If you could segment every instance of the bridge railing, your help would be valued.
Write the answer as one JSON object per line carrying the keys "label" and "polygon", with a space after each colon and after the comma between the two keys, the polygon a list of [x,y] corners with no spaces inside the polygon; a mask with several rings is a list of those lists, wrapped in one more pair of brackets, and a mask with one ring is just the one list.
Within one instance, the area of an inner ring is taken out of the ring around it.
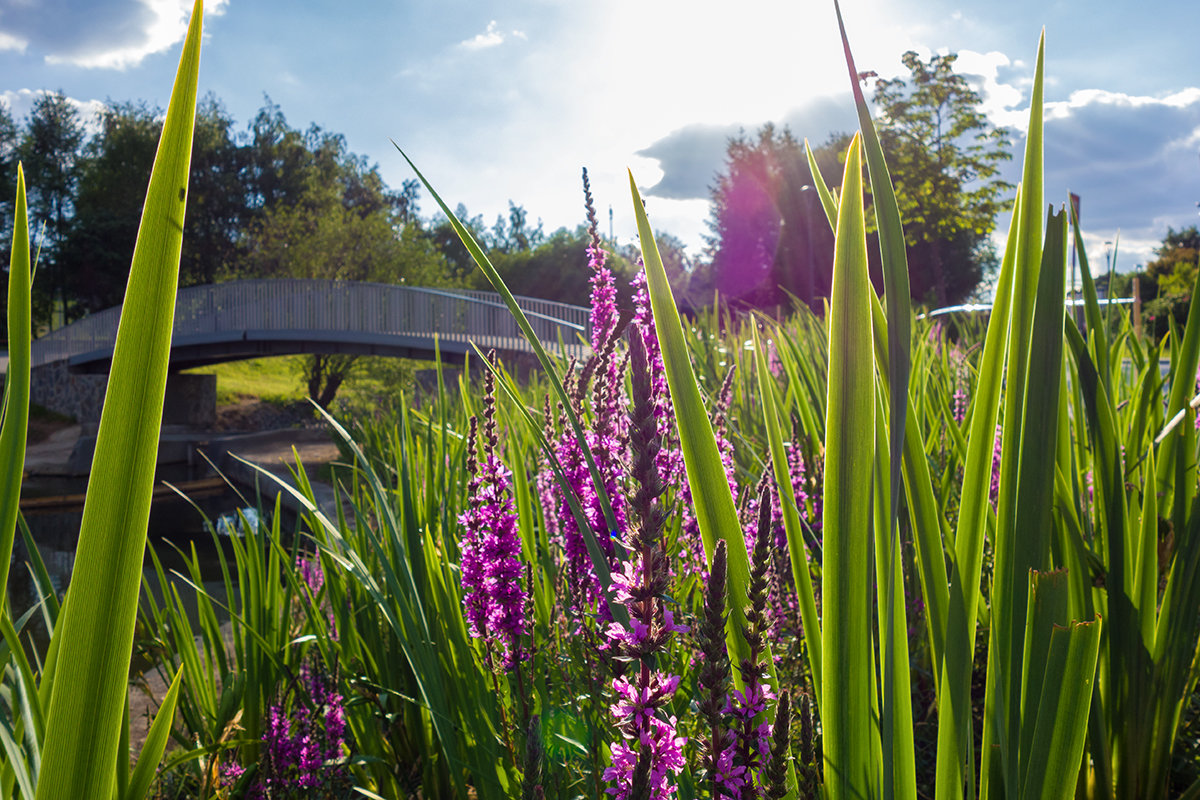
{"label": "bridge railing", "polygon": [[[527,351],[531,349],[499,295],[489,292],[326,280],[274,279],[241,281],[180,289],[177,296],[173,335],[174,345],[196,338],[253,331],[260,336],[270,332],[311,333],[332,332],[417,338],[427,337],[431,344],[435,333],[441,343],[475,344],[483,350]],[[35,366],[113,348],[121,309],[117,306],[94,314],[33,341],[32,361]],[[589,312],[587,308],[533,298],[516,298],[539,339],[549,349],[558,351],[561,340],[566,356],[583,357],[587,350]]]}

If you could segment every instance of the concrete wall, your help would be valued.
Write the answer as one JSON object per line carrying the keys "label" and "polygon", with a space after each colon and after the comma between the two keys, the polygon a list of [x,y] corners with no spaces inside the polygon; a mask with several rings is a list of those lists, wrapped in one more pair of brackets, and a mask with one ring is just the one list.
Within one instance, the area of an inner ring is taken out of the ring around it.
{"label": "concrete wall", "polygon": [[[51,410],[74,418],[87,429],[95,427],[99,422],[107,383],[108,375],[75,374],[69,371],[65,360],[33,368],[31,375],[31,401]],[[211,427],[216,421],[216,375],[168,374],[164,410],[163,424],[203,428]]]}

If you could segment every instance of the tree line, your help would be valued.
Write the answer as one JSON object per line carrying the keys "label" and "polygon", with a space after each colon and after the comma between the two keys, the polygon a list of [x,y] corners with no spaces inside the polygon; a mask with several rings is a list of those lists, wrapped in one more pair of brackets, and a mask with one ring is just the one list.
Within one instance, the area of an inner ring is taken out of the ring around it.
{"label": "tree line", "polygon": [[[251,278],[302,277],[481,288],[484,281],[444,216],[420,217],[418,183],[411,179],[395,189],[387,185],[375,164],[349,150],[343,136],[314,125],[302,131],[290,125],[279,107],[268,99],[242,132],[217,98],[209,95],[197,110],[180,280],[182,286]],[[27,118],[20,123],[0,104],[0,228],[7,249],[10,241],[17,161],[24,165],[32,233],[39,248],[34,311],[35,326],[43,331],[119,303],[124,293],[142,204],[161,129],[162,110],[135,102],[108,103],[90,127],[67,97],[57,92],[39,94]],[[577,303],[588,301],[587,235],[583,227],[546,232],[520,205],[513,203],[490,227],[460,205],[458,214],[487,248],[514,291]]]}
{"label": "tree line", "polygon": [[[349,151],[344,136],[313,125],[303,131],[290,125],[279,107],[268,99],[242,131],[217,99],[210,95],[198,106],[181,275],[182,286],[245,278],[304,277],[488,288],[444,216],[421,217],[418,182],[408,179],[397,189],[386,185],[376,165]],[[71,102],[60,92],[39,94],[27,118],[19,123],[0,105],[0,219],[7,248],[16,161],[24,162],[33,230],[40,243],[34,320],[43,330],[116,304],[123,293],[144,192],[161,125],[162,111],[137,102],[109,103],[89,128]],[[996,216],[1014,188],[999,178],[999,167],[1011,157],[1009,132],[993,125],[981,111],[981,98],[954,69],[956,55],[936,55],[925,61],[911,51],[902,57],[910,75],[888,81],[866,72],[859,77],[873,92],[876,121],[904,222],[913,301],[932,307],[970,299],[998,263],[991,241]],[[725,163],[713,179],[706,247],[693,259],[671,234],[660,234],[659,246],[683,307],[700,308],[718,299],[735,307],[787,306],[796,299],[819,311],[830,289],[833,241],[801,137],[770,124],[728,140]],[[548,233],[513,201],[491,226],[459,205],[456,213],[486,247],[513,292],[580,304],[588,300],[587,233],[583,225]],[[826,185],[840,185],[848,133],[832,133],[814,150],[815,162]],[[629,275],[639,255],[633,245],[617,249],[611,265]],[[878,247],[870,241],[874,276],[879,278]]]}

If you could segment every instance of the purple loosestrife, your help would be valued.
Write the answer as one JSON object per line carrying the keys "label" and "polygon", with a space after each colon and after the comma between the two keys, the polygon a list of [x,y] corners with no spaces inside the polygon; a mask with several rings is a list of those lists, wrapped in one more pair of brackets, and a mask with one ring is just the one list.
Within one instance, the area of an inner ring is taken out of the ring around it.
{"label": "purple loosestrife", "polygon": [[770,339],[767,343],[768,350],[767,354],[769,370],[773,376],[777,377],[781,375],[783,371],[783,367],[782,362],[779,356],[777,346],[774,340]]}
{"label": "purple loosestrife", "polygon": [[1002,425],[998,423],[995,432],[989,498],[994,508],[998,499],[1001,471],[1002,449]]}
{"label": "purple loosestrife", "polygon": [[791,758],[790,747],[790,699],[787,693],[783,693],[778,703],[771,731],[771,749],[769,761],[764,769],[763,782],[763,797],[767,800],[781,800],[787,793],[787,782],[788,762]]}
{"label": "purple loosestrife", "polygon": [[474,471],[468,488],[470,495],[467,509],[459,517],[462,533],[460,548],[465,613],[473,636],[485,639],[490,646],[498,649],[504,668],[509,669],[521,655],[521,638],[526,632],[526,594],[522,587],[524,568],[520,559],[521,547],[511,493],[511,473],[497,456],[498,436],[496,432],[494,386],[491,371],[487,373],[484,406],[484,438],[485,452],[481,461],[475,451],[476,421],[472,420],[468,451],[468,462]]}
{"label": "purple loosestrife", "polygon": [[951,353],[951,360],[954,366],[955,378],[955,390],[953,396],[953,415],[955,422],[961,426],[966,416],[968,401],[968,379],[966,358],[958,348],[954,347]]}
{"label": "purple loosestrife", "polygon": [[606,265],[607,253],[603,248],[598,232],[598,224],[592,199],[586,167],[582,173],[589,230],[591,241],[587,249],[592,276],[590,280],[591,290],[591,342],[594,353],[600,353],[616,328],[618,316],[616,300],[617,296],[615,280],[613,275]]}
{"label": "purple loosestrife", "polygon": [[705,724],[706,737],[701,742],[701,763],[713,800],[740,797],[745,768],[734,765],[734,735],[726,723],[726,709],[728,705],[728,685],[731,673],[725,637],[725,620],[727,555],[726,542],[722,539],[717,542],[706,584],[703,617],[696,630],[696,644],[703,660],[697,679],[699,694],[698,708]]}
{"label": "purple loosestrife", "polygon": [[[349,791],[353,779],[342,762],[346,729],[342,698],[331,679],[320,671],[305,665],[301,670],[300,680],[294,688],[295,701],[289,715],[284,702],[269,706],[257,773],[244,795],[255,800],[270,800],[290,798],[341,798]],[[222,784],[230,788],[241,779],[245,770],[229,764],[222,772]]]}
{"label": "purple loosestrife", "polygon": [[[561,524],[558,512],[559,496],[559,489],[555,475],[549,467],[543,466],[538,470],[536,478],[536,487],[543,515],[546,532],[551,541],[561,538]],[[544,399],[543,415],[545,441],[552,443],[557,442],[558,438],[554,425],[549,394]]]}
{"label": "purple loosestrife", "polygon": [[[295,567],[306,588],[309,601],[316,601],[324,585],[324,577],[319,552],[308,555],[299,552],[296,557]],[[320,599],[318,611],[324,614],[332,638],[336,641],[338,637],[336,621],[327,595]]]}
{"label": "purple loosestrife", "polygon": [[675,796],[674,778],[685,766],[682,749],[687,740],[676,732],[676,718],[667,712],[681,678],[657,670],[655,657],[665,649],[673,633],[687,630],[674,623],[672,611],[664,608],[663,598],[669,586],[666,555],[661,540],[666,515],[658,499],[666,488],[657,470],[657,457],[660,446],[644,343],[636,335],[631,342],[634,405],[629,439],[634,460],[631,470],[635,488],[629,503],[638,525],[626,539],[630,554],[621,571],[614,575],[615,598],[629,607],[630,623],[628,629],[614,622],[608,626],[609,639],[617,657],[633,666],[612,683],[616,700],[611,711],[620,738],[611,744],[612,765],[604,771],[604,779],[614,784],[606,792],[618,800],[664,800]]}
{"label": "purple loosestrife", "polygon": [[646,283],[645,271],[641,269],[635,275],[632,281],[634,310],[633,323],[635,331],[639,334],[646,349],[651,379],[651,390],[658,429],[663,445],[659,452],[658,469],[666,486],[675,486],[687,480],[681,448],[677,439],[674,416],[661,350],[656,331]]}
{"label": "purple loosestrife", "polygon": [[765,485],[759,495],[759,517],[749,585],[747,589],[749,604],[746,610],[746,624],[742,632],[749,647],[749,655],[738,665],[744,689],[732,691],[728,709],[733,717],[736,736],[735,749],[735,764],[744,768],[740,797],[744,800],[755,800],[765,785],[764,767],[769,763],[771,750],[771,725],[766,722],[757,725],[755,721],[764,714],[769,700],[775,699],[771,688],[763,679],[762,657],[765,651],[766,612],[768,583],[767,568],[771,560],[771,511],[770,494]]}

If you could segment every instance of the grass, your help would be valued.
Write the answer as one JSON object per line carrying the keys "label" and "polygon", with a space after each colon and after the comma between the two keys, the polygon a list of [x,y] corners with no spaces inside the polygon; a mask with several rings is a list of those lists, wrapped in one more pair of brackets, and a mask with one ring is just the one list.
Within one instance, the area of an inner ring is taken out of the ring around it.
{"label": "grass", "polygon": [[[185,370],[185,374],[217,375],[217,402],[219,406],[235,404],[251,398],[278,405],[287,405],[307,399],[304,371],[306,355],[284,355],[230,362]],[[432,367],[431,363],[381,357],[363,357],[340,389],[335,402],[367,403],[396,392],[397,378],[408,386],[413,370]]]}
{"label": "grass", "polygon": [[217,401],[219,405],[235,404],[246,399],[255,398],[269,403],[286,404],[304,399],[307,394],[300,378],[301,364],[304,356],[295,355],[263,358],[224,363],[186,370],[186,374],[207,375],[217,375]]}

